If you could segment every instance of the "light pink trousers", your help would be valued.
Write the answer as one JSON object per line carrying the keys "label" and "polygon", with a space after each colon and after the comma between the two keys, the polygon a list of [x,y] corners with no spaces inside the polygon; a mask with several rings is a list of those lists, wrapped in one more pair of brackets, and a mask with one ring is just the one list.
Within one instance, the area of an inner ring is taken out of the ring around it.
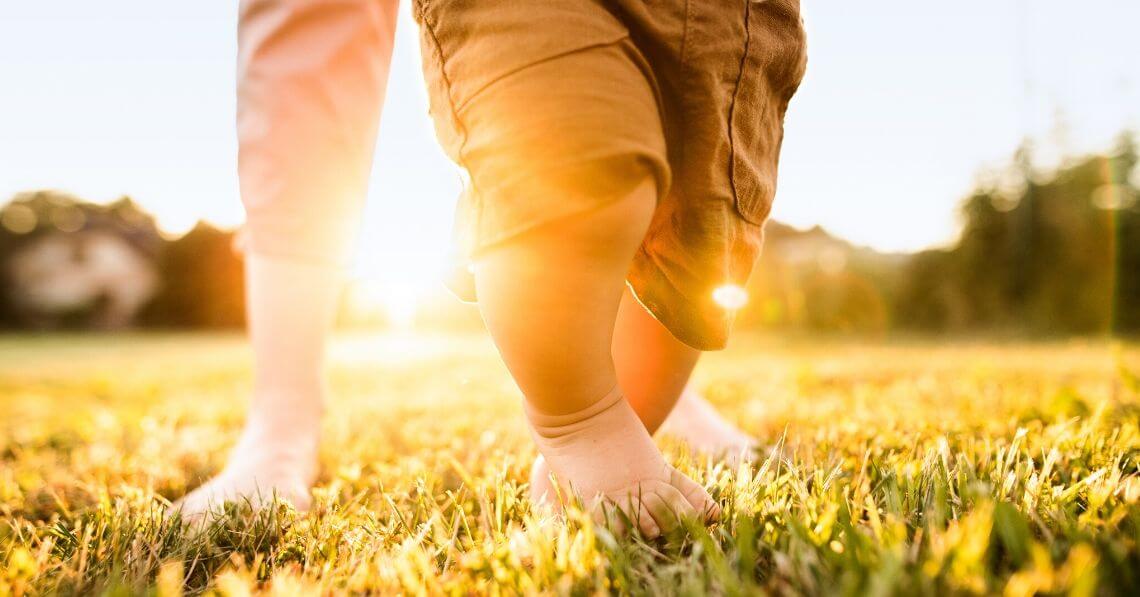
{"label": "light pink trousers", "polygon": [[399,0],[242,0],[240,5],[237,104],[240,191],[247,214],[248,249],[258,255],[342,266],[348,261],[354,245],[367,188],[379,119],[386,87]]}

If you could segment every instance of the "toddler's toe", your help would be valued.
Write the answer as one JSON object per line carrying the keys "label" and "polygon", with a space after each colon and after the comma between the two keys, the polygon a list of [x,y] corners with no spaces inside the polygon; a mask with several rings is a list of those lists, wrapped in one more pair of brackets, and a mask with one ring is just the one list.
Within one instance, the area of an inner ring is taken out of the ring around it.
{"label": "toddler's toe", "polygon": [[678,527],[682,518],[698,518],[698,513],[680,491],[672,486],[666,485],[646,495],[643,502],[653,516],[659,528],[668,531]]}
{"label": "toddler's toe", "polygon": [[694,480],[682,474],[675,469],[671,469],[672,485],[677,488],[696,512],[702,515],[705,521],[714,521],[719,519],[720,513],[720,507],[706,490]]}

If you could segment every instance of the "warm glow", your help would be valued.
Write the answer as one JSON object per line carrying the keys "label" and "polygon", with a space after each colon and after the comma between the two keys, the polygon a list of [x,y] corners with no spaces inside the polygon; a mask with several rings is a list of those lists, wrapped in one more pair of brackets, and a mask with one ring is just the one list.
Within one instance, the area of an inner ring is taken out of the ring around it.
{"label": "warm glow", "polygon": [[376,217],[365,223],[357,248],[349,286],[348,317],[357,324],[380,323],[400,330],[414,327],[422,305],[427,298],[444,293],[444,274],[448,259],[448,238],[442,234],[431,247],[410,247],[411,241],[398,235],[393,228],[385,228],[391,221]]}
{"label": "warm glow", "polygon": [[421,291],[413,284],[389,283],[367,279],[358,279],[350,282],[348,306],[352,317],[361,320],[370,320],[382,317],[392,327],[400,329],[408,329],[414,326],[420,300]]}
{"label": "warm glow", "polygon": [[734,311],[743,307],[748,301],[748,292],[739,286],[732,284],[726,284],[715,289],[712,295],[715,302],[724,309]]}

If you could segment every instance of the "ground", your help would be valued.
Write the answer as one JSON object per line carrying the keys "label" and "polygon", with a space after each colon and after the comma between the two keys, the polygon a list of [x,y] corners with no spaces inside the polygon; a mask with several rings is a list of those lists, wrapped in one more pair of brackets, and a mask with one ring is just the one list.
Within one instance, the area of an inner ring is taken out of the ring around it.
{"label": "ground", "polygon": [[227,518],[196,534],[162,515],[166,505],[218,469],[239,428],[250,381],[248,351],[240,336],[180,335],[7,337],[0,345],[0,593],[275,592],[395,591],[468,594],[489,592],[774,593],[1006,593],[1136,594],[1140,587],[1140,378],[1140,347],[1100,340],[1026,344],[983,342],[876,342],[745,337],[701,364],[695,384],[724,412],[770,447],[755,467],[730,468],[709,458],[689,458],[681,444],[661,442],[675,465],[709,487],[725,509],[722,521],[706,529],[695,525],[656,541],[614,536],[573,514],[567,522],[539,519],[528,509],[525,481],[534,453],[521,418],[520,397],[485,336],[402,335],[342,337],[333,351],[332,396],[314,512],[300,516],[284,506],[255,516],[236,506]]}

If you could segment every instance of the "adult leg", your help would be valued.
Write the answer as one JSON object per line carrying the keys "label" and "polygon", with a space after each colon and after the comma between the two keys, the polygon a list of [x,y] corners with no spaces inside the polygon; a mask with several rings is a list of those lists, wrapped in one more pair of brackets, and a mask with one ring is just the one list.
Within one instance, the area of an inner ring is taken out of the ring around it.
{"label": "adult leg", "polygon": [[303,510],[310,504],[309,488],[317,471],[317,441],[324,394],[323,370],[325,346],[365,195],[391,52],[398,3],[394,0],[330,0],[326,2],[263,0],[243,0],[240,7],[237,103],[241,194],[248,215],[247,282],[247,311],[255,365],[254,394],[246,427],[223,472],[184,498],[179,506],[185,518],[197,518],[224,501],[245,499],[257,504],[275,493]]}
{"label": "adult leg", "polygon": [[254,356],[254,381],[253,396],[246,425],[222,472],[184,498],[180,504],[184,518],[198,517],[226,501],[248,499],[256,506],[276,495],[303,511],[310,506],[309,488],[317,473],[317,450],[325,390],[323,371],[326,341],[338,301],[342,280],[339,268],[250,255],[247,261],[247,306],[249,330]]}

